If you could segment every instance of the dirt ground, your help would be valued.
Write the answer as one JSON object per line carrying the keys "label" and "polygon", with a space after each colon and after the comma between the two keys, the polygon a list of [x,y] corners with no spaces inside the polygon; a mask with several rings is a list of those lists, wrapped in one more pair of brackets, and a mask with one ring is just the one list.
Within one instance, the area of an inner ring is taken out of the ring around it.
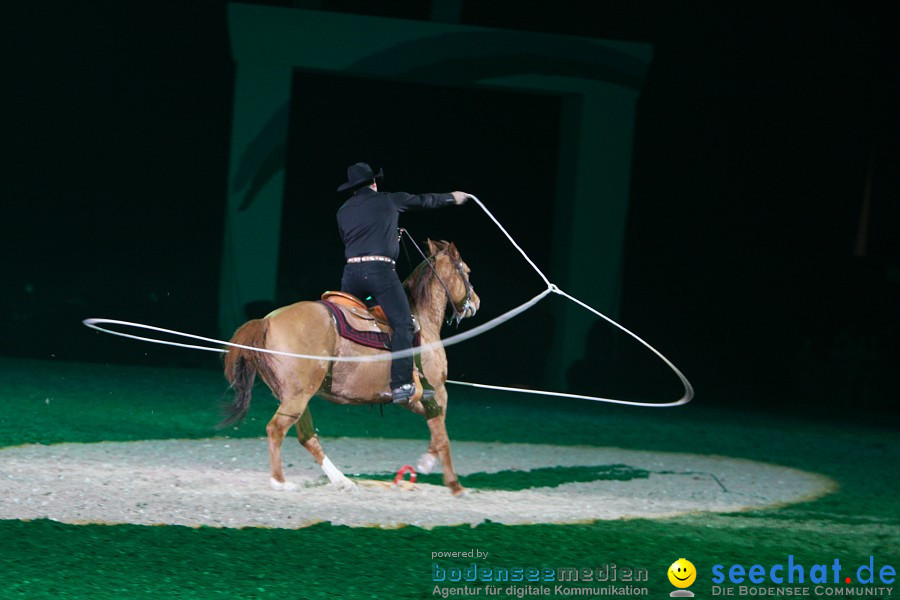
{"label": "dirt ground", "polygon": [[[440,485],[420,483],[413,489],[397,489],[385,484],[402,465],[415,462],[424,449],[422,441],[355,438],[323,439],[327,455],[348,477],[363,473],[355,492],[342,492],[329,485],[314,461],[293,439],[285,442],[286,477],[300,487],[296,491],[278,492],[269,489],[267,445],[264,439],[215,439],[16,446],[0,450],[0,519],[50,519],[66,523],[111,523],[170,524],[192,526],[298,528],[325,521],[338,525],[389,527],[412,525],[429,528],[441,525],[475,524],[487,521],[508,524],[543,523],[571,523],[637,517],[658,518],[697,512],[730,512],[771,507],[813,499],[834,490],[833,480],[818,474],[758,462],[722,457],[605,448],[456,441],[453,446],[456,467],[465,484],[466,474],[534,473],[533,487],[514,490],[490,489],[490,483],[459,498]],[[584,481],[542,481],[541,473],[554,467],[620,465],[644,473],[641,477]]]}

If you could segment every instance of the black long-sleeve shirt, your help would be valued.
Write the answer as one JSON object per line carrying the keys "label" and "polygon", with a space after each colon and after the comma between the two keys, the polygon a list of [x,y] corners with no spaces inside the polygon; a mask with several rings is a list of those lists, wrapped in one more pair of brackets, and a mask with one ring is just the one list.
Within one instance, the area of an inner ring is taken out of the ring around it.
{"label": "black long-sleeve shirt", "polygon": [[386,256],[396,260],[399,254],[399,245],[397,233],[399,214],[408,210],[437,208],[454,204],[453,194],[426,194],[414,195],[401,192],[388,193],[378,192],[369,188],[364,188],[358,191],[341,206],[337,213],[338,228],[345,247],[345,258],[369,255]]}

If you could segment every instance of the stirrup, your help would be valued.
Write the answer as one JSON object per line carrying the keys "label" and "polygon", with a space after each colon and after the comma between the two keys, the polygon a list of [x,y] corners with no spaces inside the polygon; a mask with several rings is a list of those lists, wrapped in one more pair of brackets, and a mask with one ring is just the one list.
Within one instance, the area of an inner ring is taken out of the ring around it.
{"label": "stirrup", "polygon": [[[408,404],[412,398],[416,395],[416,386],[412,383],[407,383],[392,390],[391,395],[392,403],[397,404]],[[434,398],[434,391],[432,390],[423,388],[420,400],[428,400]]]}

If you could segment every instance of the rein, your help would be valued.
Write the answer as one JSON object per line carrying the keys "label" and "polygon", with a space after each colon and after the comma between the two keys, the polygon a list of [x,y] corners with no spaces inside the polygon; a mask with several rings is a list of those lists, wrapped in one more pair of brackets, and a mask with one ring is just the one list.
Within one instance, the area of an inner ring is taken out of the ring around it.
{"label": "rein", "polygon": [[399,228],[401,235],[405,234],[429,266],[446,293],[448,301],[454,312],[452,316],[447,318],[447,325],[455,320],[457,327],[471,307],[471,298],[473,289],[468,279],[463,271],[461,262],[457,262],[456,267],[464,284],[466,291],[466,296],[462,304],[461,309],[457,307],[446,284],[436,270],[432,262],[423,252],[409,232],[404,228]]}

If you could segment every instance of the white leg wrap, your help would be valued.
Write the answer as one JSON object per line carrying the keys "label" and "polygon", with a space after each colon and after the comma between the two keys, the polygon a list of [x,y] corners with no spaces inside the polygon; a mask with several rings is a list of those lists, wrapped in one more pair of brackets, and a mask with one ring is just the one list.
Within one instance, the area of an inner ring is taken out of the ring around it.
{"label": "white leg wrap", "polygon": [[325,456],[321,467],[323,471],[332,483],[334,483],[344,478],[343,474],[340,470],[336,468],[327,456]]}
{"label": "white leg wrap", "polygon": [[333,464],[327,456],[323,460],[321,467],[323,471],[329,479],[330,482],[342,490],[348,490],[355,489],[356,485],[350,480],[338,469]]}
{"label": "white leg wrap", "polygon": [[416,473],[428,474],[431,473],[438,462],[438,460],[436,456],[430,453],[426,453],[421,455],[416,465]]}

